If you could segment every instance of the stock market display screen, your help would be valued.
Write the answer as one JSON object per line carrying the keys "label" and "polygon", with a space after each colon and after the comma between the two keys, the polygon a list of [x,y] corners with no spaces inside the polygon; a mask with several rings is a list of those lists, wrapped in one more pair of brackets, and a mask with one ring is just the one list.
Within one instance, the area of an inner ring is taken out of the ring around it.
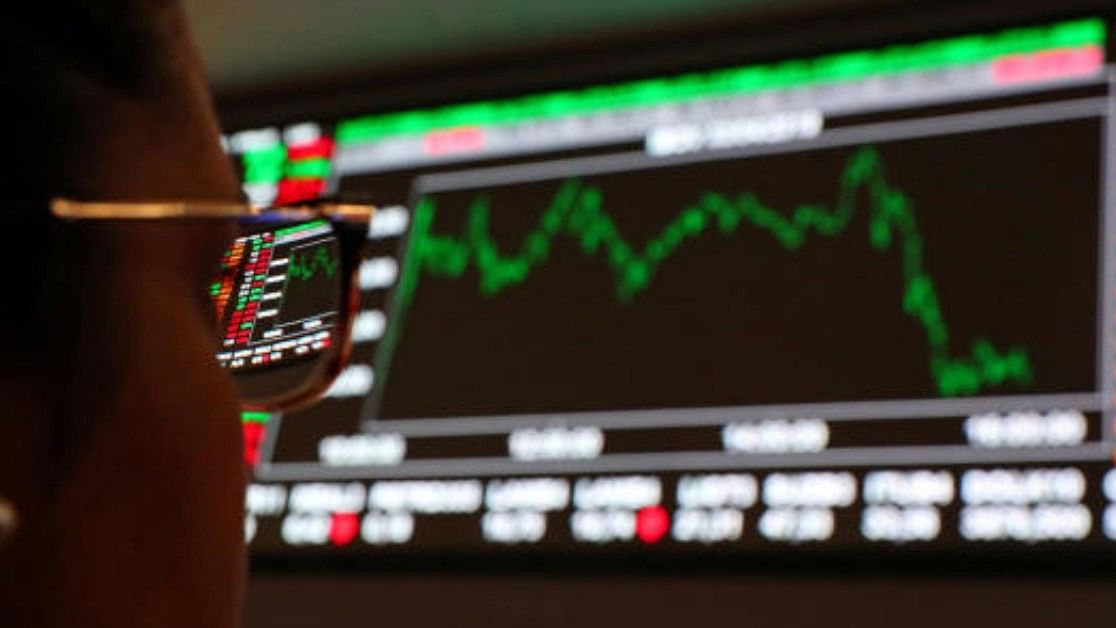
{"label": "stock market display screen", "polygon": [[354,360],[318,406],[289,416],[245,414],[254,478],[247,492],[247,537],[257,555],[369,557],[413,553],[755,553],[786,548],[861,551],[920,548],[944,552],[1044,548],[1116,551],[1116,312],[1113,79],[1106,18],[1083,16],[701,71],[232,133],[225,145],[243,167],[245,192],[261,205],[330,193],[374,199],[380,207],[369,232],[370,252],[360,271],[363,304],[354,324]]}

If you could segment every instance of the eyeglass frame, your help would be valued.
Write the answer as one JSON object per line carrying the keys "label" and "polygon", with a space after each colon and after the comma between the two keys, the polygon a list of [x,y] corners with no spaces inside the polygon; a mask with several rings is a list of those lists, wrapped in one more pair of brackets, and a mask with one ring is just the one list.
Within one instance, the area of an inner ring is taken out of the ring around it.
{"label": "eyeglass frame", "polygon": [[335,354],[313,383],[301,389],[294,389],[286,396],[264,403],[241,399],[241,406],[244,411],[289,412],[304,408],[320,400],[350,361],[352,350],[352,326],[360,306],[359,267],[366,248],[369,223],[376,209],[371,205],[325,202],[313,202],[265,209],[248,203],[192,201],[115,202],[109,201],[88,202],[56,197],[50,202],[50,212],[55,218],[68,223],[98,221],[232,220],[246,227],[274,222],[280,225],[323,219],[330,221],[338,240],[343,264],[338,323],[335,327],[337,338]]}

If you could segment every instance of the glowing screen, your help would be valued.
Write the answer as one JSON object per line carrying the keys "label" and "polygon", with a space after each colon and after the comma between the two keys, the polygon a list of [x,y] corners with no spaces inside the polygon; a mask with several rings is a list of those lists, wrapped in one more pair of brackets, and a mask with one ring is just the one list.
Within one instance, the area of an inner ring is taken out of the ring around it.
{"label": "glowing screen", "polygon": [[[361,267],[362,306],[354,326],[354,360],[319,406],[296,415],[247,417],[256,476],[248,492],[248,537],[259,555],[369,555],[415,552],[709,552],[733,553],[827,546],[867,551],[898,546],[966,550],[1044,546],[1116,549],[1116,474],[1113,470],[1116,266],[1111,163],[1114,101],[1106,21],[1089,17],[744,66],[235,133],[226,142],[245,169],[245,192],[263,204],[329,192],[375,199],[380,208],[369,233],[371,252]],[[253,270],[266,304],[269,271],[283,255],[289,291],[310,290],[299,282],[330,271],[331,250],[307,235],[238,242],[246,255],[275,240],[273,257]],[[229,326],[230,352],[247,336],[255,342],[314,317],[292,305],[263,320],[248,287],[254,320]]]}

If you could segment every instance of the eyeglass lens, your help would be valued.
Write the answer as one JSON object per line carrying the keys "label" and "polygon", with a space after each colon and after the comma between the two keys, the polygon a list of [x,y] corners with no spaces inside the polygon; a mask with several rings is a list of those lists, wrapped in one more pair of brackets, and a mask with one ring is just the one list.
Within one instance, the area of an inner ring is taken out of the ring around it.
{"label": "eyeglass lens", "polygon": [[313,386],[337,355],[342,314],[342,280],[343,266],[340,242],[329,220],[321,219],[295,224],[246,225],[223,256],[221,272],[209,289],[217,312],[219,346],[217,356],[219,364],[232,373],[245,402],[264,405],[301,388]]}

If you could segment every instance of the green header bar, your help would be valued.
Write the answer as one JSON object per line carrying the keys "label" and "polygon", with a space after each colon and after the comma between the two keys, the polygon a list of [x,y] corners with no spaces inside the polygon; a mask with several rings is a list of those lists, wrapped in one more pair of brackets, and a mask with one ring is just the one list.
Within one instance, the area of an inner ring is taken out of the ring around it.
{"label": "green header bar", "polygon": [[668,104],[699,98],[724,97],[787,88],[989,62],[1006,56],[1031,53],[1046,50],[1102,46],[1106,43],[1107,25],[1101,18],[1090,18],[1042,26],[1011,29],[990,34],[959,37],[795,60],[571,90],[550,92],[510,99],[486,101],[363,117],[342,122],[338,125],[336,140],[342,145],[366,143],[390,136],[413,135],[464,126],[493,126],[603,112],[612,110]]}
{"label": "green header bar", "polygon": [[276,230],[273,235],[277,238],[304,231],[308,231],[324,227],[328,227],[330,223],[325,220],[314,220],[314,221]]}
{"label": "green header bar", "polygon": [[287,162],[285,166],[285,176],[294,179],[323,179],[329,176],[330,170],[330,163],[328,159],[324,158],[313,158],[311,159],[292,161]]}

